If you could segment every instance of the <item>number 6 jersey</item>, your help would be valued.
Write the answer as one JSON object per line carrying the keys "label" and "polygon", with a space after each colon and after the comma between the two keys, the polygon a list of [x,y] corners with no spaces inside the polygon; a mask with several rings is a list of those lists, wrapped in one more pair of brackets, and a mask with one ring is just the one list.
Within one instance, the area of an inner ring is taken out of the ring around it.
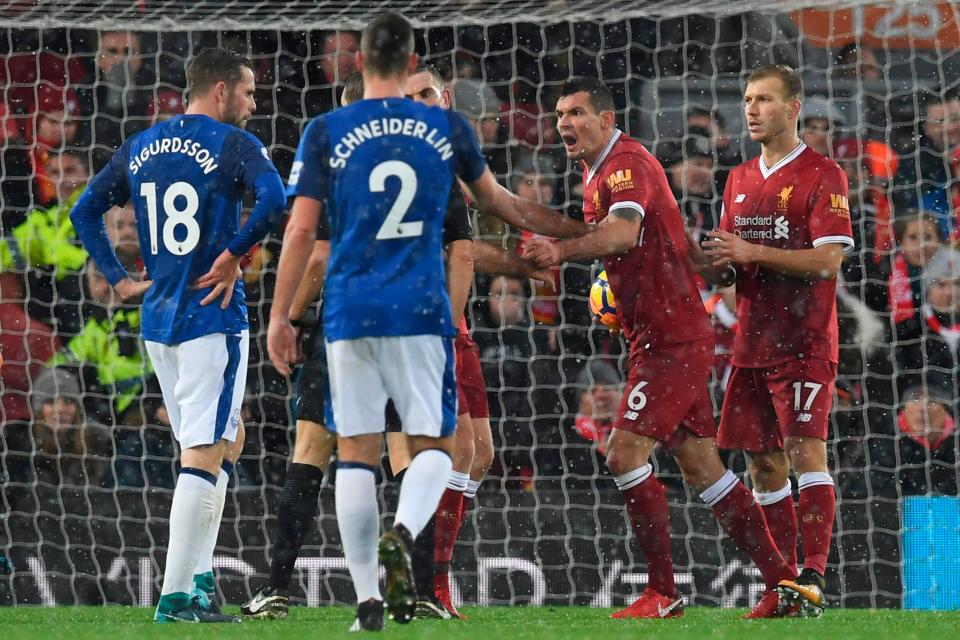
{"label": "number 6 jersey", "polygon": [[424,335],[454,336],[442,254],[443,225],[455,175],[470,183],[482,176],[486,165],[472,128],[461,115],[435,107],[428,107],[404,98],[366,99],[312,120],[303,135],[292,169],[287,192],[289,196],[308,197],[322,202],[330,228],[331,254],[325,279],[323,319],[328,342],[361,338]]}
{"label": "number 6 jersey", "polygon": [[[236,256],[241,256],[266,234],[282,213],[285,202],[282,181],[263,146],[253,135],[204,115],[182,115],[154,126],[127,140],[91,182],[71,214],[79,236],[111,285],[127,276],[103,234],[102,213],[112,205],[134,204],[143,261],[153,284],[143,298],[142,335],[145,340],[174,345],[213,333],[237,334],[248,326],[242,278],[237,280],[228,309],[220,310],[220,299],[204,307],[199,303],[212,289],[194,289],[194,282],[208,271],[217,257],[227,248]],[[257,203],[246,225],[240,229],[240,213],[243,194],[249,187],[255,191]]]}

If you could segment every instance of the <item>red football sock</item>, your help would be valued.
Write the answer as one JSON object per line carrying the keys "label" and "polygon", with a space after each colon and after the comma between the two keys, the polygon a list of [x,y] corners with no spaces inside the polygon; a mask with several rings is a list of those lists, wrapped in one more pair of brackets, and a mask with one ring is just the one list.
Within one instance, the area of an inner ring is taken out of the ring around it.
{"label": "red football sock", "polygon": [[788,565],[792,567],[797,567],[797,544],[798,526],[797,513],[792,494],[772,504],[761,505],[763,512],[772,537]]}
{"label": "red football sock", "polygon": [[651,475],[637,485],[622,491],[626,508],[633,530],[635,538],[647,562],[649,579],[648,586],[663,595],[672,599],[677,597],[672,561],[670,535],[669,509],[663,486],[655,476]]}
{"label": "red football sock", "polygon": [[711,505],[716,517],[727,534],[741,550],[748,554],[759,569],[768,589],[775,587],[781,579],[793,579],[796,575],[783,557],[774,542],[766,523],[763,513],[751,492],[737,479],[729,492]]}
{"label": "red football sock", "polygon": [[804,552],[804,568],[811,568],[821,575],[825,574],[835,516],[836,500],[833,484],[817,484],[804,486],[804,475],[800,477],[799,508],[801,538]]}
{"label": "red football sock", "polygon": [[448,487],[444,491],[436,511],[435,520],[435,545],[434,549],[435,571],[437,575],[448,574],[454,547],[459,531],[462,518],[463,492]]}

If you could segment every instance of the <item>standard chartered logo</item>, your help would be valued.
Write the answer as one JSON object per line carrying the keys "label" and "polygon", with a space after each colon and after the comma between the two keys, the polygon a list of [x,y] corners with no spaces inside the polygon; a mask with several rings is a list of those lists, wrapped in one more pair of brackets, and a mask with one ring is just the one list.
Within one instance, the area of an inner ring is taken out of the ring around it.
{"label": "standard chartered logo", "polygon": [[778,216],[774,222],[774,239],[787,239],[789,236],[789,226],[785,216]]}
{"label": "standard chartered logo", "polygon": [[745,240],[776,240],[789,238],[789,223],[786,216],[760,215],[752,216],[734,216],[734,222],[738,235]]}

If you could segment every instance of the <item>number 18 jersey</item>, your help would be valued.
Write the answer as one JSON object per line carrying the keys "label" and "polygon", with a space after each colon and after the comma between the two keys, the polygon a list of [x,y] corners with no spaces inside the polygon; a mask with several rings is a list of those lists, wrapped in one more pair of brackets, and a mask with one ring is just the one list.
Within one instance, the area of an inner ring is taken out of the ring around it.
{"label": "number 18 jersey", "polygon": [[324,285],[323,325],[328,342],[361,338],[424,335],[454,336],[442,254],[444,221],[455,175],[471,183],[483,174],[486,164],[472,128],[461,115],[435,107],[428,107],[404,98],[366,99],[313,120],[303,134],[288,183],[288,196],[308,197],[322,202],[330,228],[331,253]]}
{"label": "number 18 jersey", "polygon": [[173,345],[214,333],[237,334],[248,326],[242,278],[235,283],[232,300],[226,310],[220,310],[220,299],[204,307],[199,303],[212,289],[195,289],[194,282],[207,272],[220,254],[229,247],[250,244],[240,237],[240,208],[244,192],[263,174],[277,174],[265,148],[254,136],[238,128],[202,115],[182,115],[158,124],[127,140],[108,164],[89,184],[90,191],[113,203],[134,202],[141,252],[149,278],[154,282],[144,297],[141,334],[145,340]]}

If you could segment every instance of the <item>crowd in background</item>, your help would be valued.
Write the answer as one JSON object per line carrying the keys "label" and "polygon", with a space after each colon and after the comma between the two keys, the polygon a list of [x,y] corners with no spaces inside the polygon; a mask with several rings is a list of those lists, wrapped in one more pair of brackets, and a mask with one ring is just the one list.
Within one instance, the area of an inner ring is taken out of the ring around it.
{"label": "crowd in background", "polygon": [[[215,43],[248,53],[257,67],[257,112],[247,128],[266,144],[284,177],[306,120],[337,107],[341,80],[353,70],[360,37],[353,32],[132,33],[75,30],[9,31],[0,56],[0,167],[3,215],[0,242],[0,330],[4,482],[171,489],[175,478],[169,421],[139,335],[140,313],[137,301],[120,302],[90,260],[74,234],[67,214],[88,180],[126,138],[160,120],[184,113],[184,66],[191,53]],[[920,84],[912,98],[913,112],[906,117],[873,94],[855,123],[825,95],[807,95],[801,118],[801,139],[813,149],[836,160],[847,174],[856,249],[844,264],[838,287],[842,346],[831,451],[843,497],[957,494],[958,349],[960,334],[960,95],[942,83]],[[619,124],[632,134],[644,105],[636,103],[637,84],[662,76],[738,74],[754,62],[738,33],[729,34],[730,46],[672,42],[668,22],[636,21],[630,23],[432,29],[423,34],[420,51],[452,81],[454,106],[474,123],[489,164],[500,181],[521,196],[581,215],[582,183],[577,167],[569,167],[558,142],[552,111],[559,83],[572,74],[602,75],[617,96]],[[497,452],[492,474],[518,489],[531,490],[540,478],[565,476],[573,485],[606,473],[602,457],[622,387],[622,341],[591,321],[585,298],[599,265],[570,263],[556,270],[557,294],[512,277],[477,277],[469,315],[488,387]],[[292,443],[291,403],[298,384],[276,374],[265,355],[265,327],[283,229],[279,228],[243,260],[252,335],[246,404],[247,446],[236,469],[241,484],[281,484]],[[736,124],[726,122],[717,103],[685,103],[683,125],[662,139],[644,140],[662,163],[688,228],[695,238],[717,226],[726,174],[755,151],[742,146]],[[704,287],[703,298],[718,335],[713,397],[721,400],[737,308],[730,292]],[[882,81],[889,70],[881,52],[853,44],[834,53],[826,70],[843,83]],[[110,211],[106,226],[119,255],[131,273],[142,270],[134,213],[130,207]],[[518,251],[528,236],[475,212],[475,232],[485,241]],[[709,20],[721,33],[730,23]]]}

